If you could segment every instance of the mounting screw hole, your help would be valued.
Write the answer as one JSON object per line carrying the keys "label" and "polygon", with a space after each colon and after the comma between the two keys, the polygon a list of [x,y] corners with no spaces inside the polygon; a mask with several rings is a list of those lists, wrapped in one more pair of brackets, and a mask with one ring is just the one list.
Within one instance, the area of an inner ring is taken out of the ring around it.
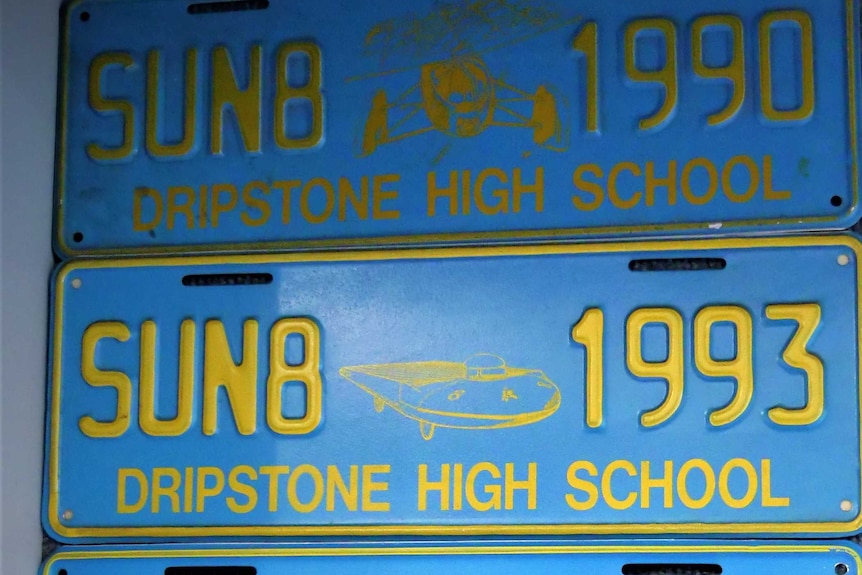
{"label": "mounting screw hole", "polygon": [[90,18],[90,13],[85,11],[80,14],[80,20],[83,22],[87,22]]}
{"label": "mounting screw hole", "polygon": [[77,243],[80,243],[84,238],[83,234],[80,232],[75,232],[73,235],[73,241]]}
{"label": "mounting screw hole", "polygon": [[62,515],[62,519],[67,521],[71,520],[74,516],[72,509],[68,509],[64,511]]}
{"label": "mounting screw hole", "polygon": [[837,261],[838,265],[843,266],[847,265],[850,261],[850,257],[846,254],[841,254],[837,257]]}
{"label": "mounting screw hole", "polygon": [[849,569],[847,565],[843,563],[837,563],[834,568],[836,575],[845,575],[848,573]]}
{"label": "mounting screw hole", "polygon": [[838,207],[842,205],[843,201],[841,197],[836,195],[837,196],[832,196],[830,200],[831,205],[835,207]]}
{"label": "mounting screw hole", "polygon": [[60,569],[57,574],[58,575],[68,575],[68,573],[66,569]]}
{"label": "mounting screw hole", "polygon": [[82,280],[79,278],[75,278],[71,280],[71,286],[76,289],[80,288],[82,284]]}
{"label": "mounting screw hole", "polygon": [[848,512],[852,510],[853,506],[852,502],[848,500],[842,500],[840,504],[840,509],[843,511]]}

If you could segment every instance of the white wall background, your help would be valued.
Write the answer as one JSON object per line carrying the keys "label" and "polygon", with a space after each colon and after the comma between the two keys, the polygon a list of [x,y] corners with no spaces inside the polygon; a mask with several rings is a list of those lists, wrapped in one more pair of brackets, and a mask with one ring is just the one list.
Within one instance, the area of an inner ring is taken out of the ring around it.
{"label": "white wall background", "polygon": [[0,574],[5,575],[35,575],[41,558],[40,503],[43,411],[46,380],[48,277],[53,264],[50,244],[59,0],[0,0],[0,262],[0,447]]}

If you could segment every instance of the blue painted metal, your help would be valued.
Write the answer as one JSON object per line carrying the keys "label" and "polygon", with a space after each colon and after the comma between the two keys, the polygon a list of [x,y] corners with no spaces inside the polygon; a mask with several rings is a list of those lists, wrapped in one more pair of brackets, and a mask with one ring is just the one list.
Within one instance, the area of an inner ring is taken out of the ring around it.
{"label": "blue painted metal", "polygon": [[[517,542],[466,543],[462,541],[430,544],[412,542],[362,545],[338,544],[317,544],[300,547],[283,545],[279,546],[183,545],[110,546],[66,548],[48,559],[40,571],[40,575],[61,575],[62,571],[84,575],[161,575],[207,573],[206,568],[220,567],[222,575],[275,575],[287,572],[302,572],[311,575],[337,572],[434,574],[444,570],[467,574],[492,572],[502,575],[539,571],[550,574],[626,574],[625,565],[655,565],[657,572],[679,572],[672,569],[698,566],[729,575],[742,575],[753,572],[764,575],[805,575],[813,573],[858,575],[860,568],[859,547],[847,541],[798,541],[791,543],[765,543],[745,540],[737,542],[620,541],[563,543],[546,541],[532,544]],[[181,571],[191,567],[198,571]]]}
{"label": "blue painted metal", "polygon": [[[74,261],[60,268],[55,278],[52,363],[46,457],[45,526],[59,540],[150,537],[337,535],[595,534],[744,533],[754,537],[856,532],[860,523],[860,479],[858,317],[860,243],[854,235],[584,245]],[[643,361],[661,363],[676,340],[682,348],[684,389],[678,409],[662,424],[649,428],[640,418],[664,402],[668,386],[662,378],[636,377],[627,359],[626,326],[634,311],[668,307],[680,315],[680,338],[654,320],[642,330]],[[731,377],[708,377],[693,355],[708,345],[694,335],[695,316],[711,305],[743,308],[736,328],[722,319],[712,327],[708,354],[717,361],[746,356],[744,317],[752,324],[753,394],[733,422],[717,426],[708,417],[731,402],[739,386]],[[599,426],[588,426],[585,393],[589,358],[571,333],[589,308],[603,311],[603,406]],[[792,367],[791,340],[797,338],[824,375],[823,407],[805,425],[778,424],[770,414],[776,405],[795,410],[814,405],[816,370]],[[177,418],[178,379],[191,389],[188,417],[172,431],[148,419],[141,389],[152,368],[157,420]],[[631,271],[633,260],[694,258],[725,265],[697,271]],[[766,317],[769,304],[820,307],[808,342],[795,321]],[[118,409],[118,391],[129,392],[128,410]],[[284,364],[309,367],[283,375]],[[232,381],[231,400],[220,384]],[[432,484],[420,490],[422,473]],[[143,334],[146,321],[156,337]]]}
{"label": "blue painted metal", "polygon": [[[300,248],[360,244],[457,243],[546,238],[846,228],[854,222],[858,200],[858,3],[848,0],[799,0],[790,12],[781,0],[602,2],[561,0],[447,3],[388,1],[368,6],[321,0],[272,1],[265,10],[189,12],[188,2],[89,0],[68,3],[62,23],[57,177],[56,246],[61,255],[143,251]],[[734,62],[733,37],[742,43],[736,108],[732,81],[709,69],[696,72],[693,30],[702,24],[702,62],[713,69]],[[648,120],[662,110],[667,91],[659,81],[638,81],[638,71],[666,69],[676,80],[676,102],[653,128]],[[595,126],[590,119],[591,46],[598,53]],[[634,70],[626,70],[625,39],[629,25],[647,27],[635,35]],[[590,43],[588,23],[596,24],[597,43]],[[731,106],[726,119],[709,119]],[[674,62],[664,56],[674,42]],[[311,71],[320,70],[320,90]]]}

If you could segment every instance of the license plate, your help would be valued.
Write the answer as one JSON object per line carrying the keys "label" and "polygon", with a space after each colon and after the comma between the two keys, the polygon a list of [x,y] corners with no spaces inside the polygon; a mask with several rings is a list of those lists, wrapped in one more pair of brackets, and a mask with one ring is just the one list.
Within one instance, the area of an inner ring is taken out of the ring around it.
{"label": "license plate", "polygon": [[126,546],[97,550],[80,548],[62,551],[51,557],[40,570],[41,575],[100,575],[107,573],[122,575],[278,575],[289,572],[310,574],[350,573],[435,574],[445,571],[471,574],[498,573],[502,575],[541,572],[551,575],[620,575],[658,575],[662,573],[679,573],[689,575],[745,575],[752,573],[767,575],[809,575],[813,573],[844,575],[858,575],[860,569],[859,548],[845,541],[825,543],[759,544],[751,540],[733,544],[701,542],[685,543],[640,542],[603,544],[589,543],[563,544],[466,545],[462,543],[425,545],[388,543],[384,546],[318,545],[303,547],[251,547],[211,546],[204,548],[150,545],[143,547]]}
{"label": "license plate", "polygon": [[503,0],[376,2],[374,8],[331,0],[251,1],[204,3],[152,0],[139,2],[75,1],[63,12],[55,244],[62,255],[141,251],[218,250],[457,243],[647,234],[847,228],[858,204],[858,4],[850,0],[677,1]]}
{"label": "license plate", "polygon": [[855,532],[860,526],[860,448],[858,330],[859,241],[843,236],[314,254],[75,261],[56,274],[46,495],[46,526],[60,538],[204,536],[725,533],[764,535]]}

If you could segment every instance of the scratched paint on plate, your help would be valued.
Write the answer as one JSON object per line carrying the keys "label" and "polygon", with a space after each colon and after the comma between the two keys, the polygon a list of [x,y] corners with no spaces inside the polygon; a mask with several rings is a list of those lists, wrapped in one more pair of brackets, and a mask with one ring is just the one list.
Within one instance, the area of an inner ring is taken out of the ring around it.
{"label": "scratched paint on plate", "polygon": [[742,575],[754,572],[764,575],[808,575],[812,573],[858,575],[860,567],[859,548],[847,542],[800,542],[781,544],[744,541],[736,543],[690,542],[577,543],[564,545],[544,542],[532,545],[495,543],[482,545],[461,542],[444,544],[388,543],[384,546],[340,544],[336,546],[323,544],[301,548],[288,546],[239,547],[215,545],[200,547],[176,545],[119,546],[96,550],[72,547],[53,556],[42,566],[41,575],[99,575],[106,573],[121,575],[278,575],[288,572],[299,572],[311,575],[337,572],[397,574],[434,574],[446,571],[469,574],[490,573],[505,575],[541,571],[550,575],[566,574],[627,575],[676,569],[672,572]]}
{"label": "scratched paint on plate", "polygon": [[860,468],[858,371],[858,273],[860,245],[854,235],[817,237],[313,254],[79,261],[63,266],[56,274],[45,502],[45,526],[62,539],[152,536],[651,533],[745,533],[753,536],[853,532],[859,527]]}
{"label": "scratched paint on plate", "polygon": [[329,0],[197,4],[169,1],[86,0],[69,3],[62,23],[57,177],[56,246],[63,255],[132,251],[261,249],[358,244],[411,244],[641,234],[845,228],[852,224],[858,197],[858,4],[848,0],[802,0],[791,7],[779,0],[607,2],[547,0],[376,2],[373,9]]}

